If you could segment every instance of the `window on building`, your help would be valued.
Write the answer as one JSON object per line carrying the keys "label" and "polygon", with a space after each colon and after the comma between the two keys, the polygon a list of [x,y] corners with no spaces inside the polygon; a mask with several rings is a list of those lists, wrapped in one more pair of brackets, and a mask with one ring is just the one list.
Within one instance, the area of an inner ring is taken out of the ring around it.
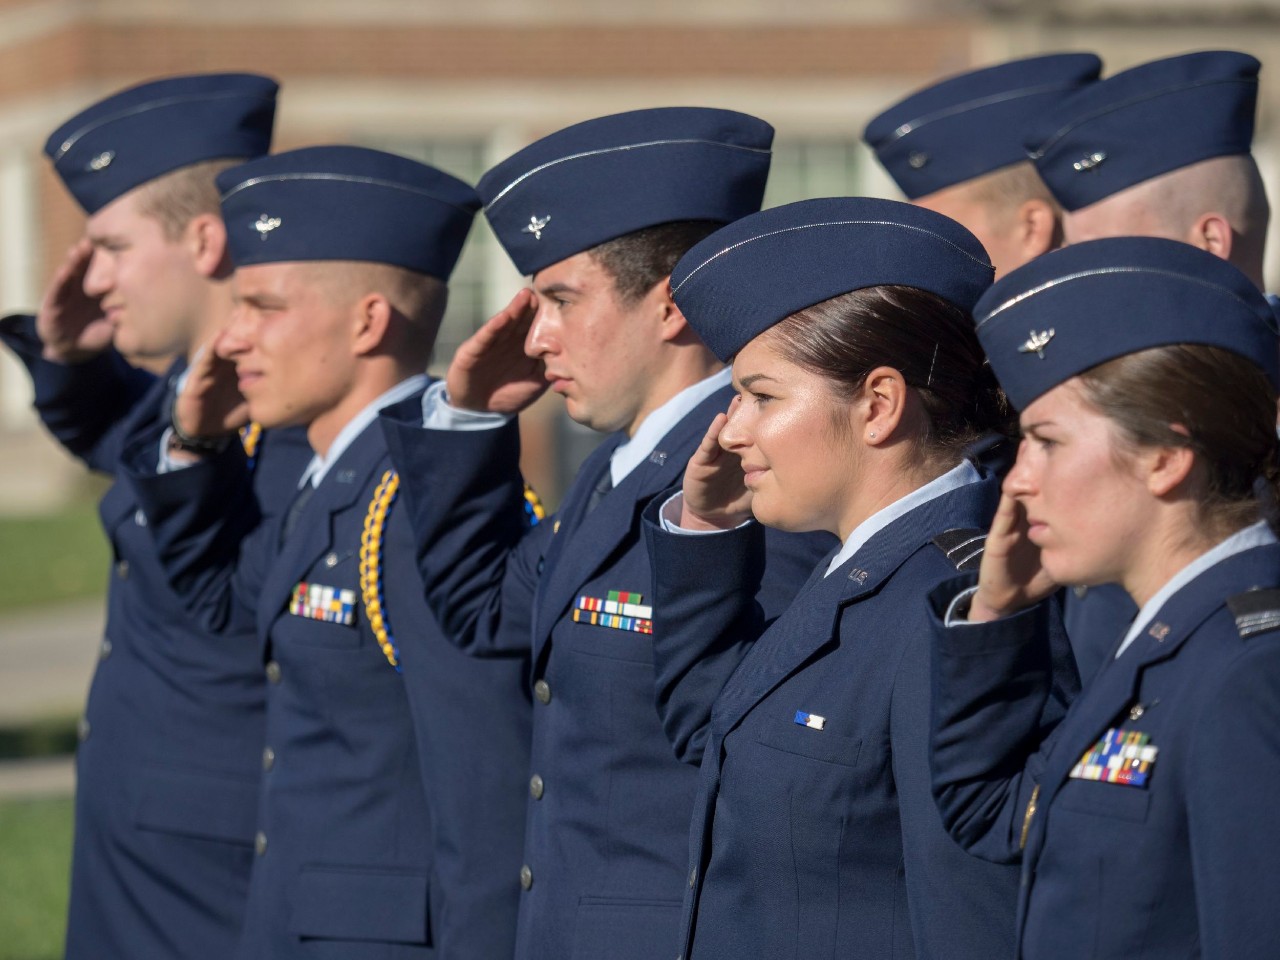
{"label": "window on building", "polygon": [[[457,347],[488,318],[486,293],[488,281],[487,266],[491,250],[496,241],[483,216],[478,215],[450,280],[448,309],[436,342],[431,367],[434,372],[442,373]],[[365,145],[415,159],[458,177],[473,185],[486,170],[484,141],[477,139],[464,140],[397,140],[365,141]]]}

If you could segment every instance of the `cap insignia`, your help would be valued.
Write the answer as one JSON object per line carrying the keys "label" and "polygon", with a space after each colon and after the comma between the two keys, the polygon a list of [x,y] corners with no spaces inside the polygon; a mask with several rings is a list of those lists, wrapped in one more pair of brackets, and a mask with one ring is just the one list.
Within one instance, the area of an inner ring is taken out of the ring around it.
{"label": "cap insignia", "polygon": [[99,172],[110,166],[115,157],[114,151],[107,150],[101,153],[91,159],[87,166],[88,171]]}
{"label": "cap insignia", "polygon": [[1073,164],[1073,168],[1078,172],[1087,172],[1095,169],[1106,160],[1107,156],[1105,152],[1097,151],[1077,161]]}
{"label": "cap insignia", "polygon": [[913,169],[917,170],[921,169],[929,163],[931,157],[927,153],[920,151],[914,151],[908,155],[908,165]]}
{"label": "cap insignia", "polygon": [[530,217],[530,222],[523,228],[523,232],[532,234],[536,240],[540,240],[542,231],[545,229],[551,218],[550,215],[540,218],[535,215]]}
{"label": "cap insignia", "polygon": [[270,233],[282,225],[282,219],[278,217],[271,217],[265,213],[260,216],[260,218],[250,226],[258,232],[261,240],[265,241]]}
{"label": "cap insignia", "polygon": [[1053,328],[1039,332],[1031,331],[1029,339],[1025,343],[1018,347],[1018,352],[1027,354],[1035,353],[1040,359],[1044,359],[1044,349],[1056,334]]}

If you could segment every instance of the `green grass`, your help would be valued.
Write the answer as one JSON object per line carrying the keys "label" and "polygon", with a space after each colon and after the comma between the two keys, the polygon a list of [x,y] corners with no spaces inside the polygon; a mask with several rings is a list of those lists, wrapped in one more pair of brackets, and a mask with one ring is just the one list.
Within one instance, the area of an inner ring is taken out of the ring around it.
{"label": "green grass", "polygon": [[95,503],[78,502],[57,513],[30,517],[0,517],[0,611],[4,612],[74,599],[89,598],[103,595],[108,576],[110,551],[99,522]]}
{"label": "green grass", "polygon": [[57,960],[62,954],[69,879],[73,815],[73,801],[69,798],[24,800],[0,800],[0,904],[0,960]]}

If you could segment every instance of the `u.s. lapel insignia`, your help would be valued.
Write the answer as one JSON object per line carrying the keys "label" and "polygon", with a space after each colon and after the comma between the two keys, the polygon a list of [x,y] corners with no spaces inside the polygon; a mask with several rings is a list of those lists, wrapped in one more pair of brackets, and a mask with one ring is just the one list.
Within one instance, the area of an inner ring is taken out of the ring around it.
{"label": "u.s. lapel insignia", "polygon": [[667,452],[659,450],[655,450],[648,456],[648,461],[658,466],[664,466],[668,458]]}
{"label": "u.s. lapel insignia", "polygon": [[1150,736],[1139,731],[1110,728],[1093,747],[1086,751],[1070,773],[1070,778],[1110,783],[1141,788],[1146,788],[1159,749],[1150,743]]}
{"label": "u.s. lapel insignia", "polygon": [[851,580],[861,585],[865,584],[869,576],[869,571],[855,567],[850,570],[848,577]]}
{"label": "u.s. lapel insignia", "polygon": [[293,615],[313,620],[350,626],[354,624],[356,596],[354,590],[303,582],[296,584],[289,606],[289,612]]}
{"label": "u.s. lapel insignia", "polygon": [[116,155],[114,151],[108,150],[100,153],[92,158],[87,165],[87,170],[93,172],[100,172],[108,168],[114,160]]}
{"label": "u.s. lapel insignia", "polygon": [[1044,349],[1055,336],[1055,328],[1038,332],[1031,331],[1029,339],[1025,343],[1018,347],[1018,352],[1027,354],[1035,353],[1040,359],[1044,359]]}
{"label": "u.s. lapel insignia", "polygon": [[1171,631],[1171,627],[1163,622],[1155,621],[1148,630],[1148,634],[1159,642],[1163,642],[1167,637]]}
{"label": "u.s. lapel insignia", "polygon": [[540,240],[543,231],[547,226],[551,218],[550,215],[540,218],[535,215],[530,217],[530,222],[523,228],[522,232],[532,234],[536,240]]}
{"label": "u.s. lapel insignia", "polygon": [[575,622],[646,634],[652,634],[652,607],[643,603],[643,594],[627,591],[608,591],[606,598],[597,598],[583,595],[578,598],[571,617]]}
{"label": "u.s. lapel insignia", "polygon": [[282,218],[278,217],[272,217],[264,212],[250,227],[257,231],[262,241],[266,241],[270,233],[282,226]]}

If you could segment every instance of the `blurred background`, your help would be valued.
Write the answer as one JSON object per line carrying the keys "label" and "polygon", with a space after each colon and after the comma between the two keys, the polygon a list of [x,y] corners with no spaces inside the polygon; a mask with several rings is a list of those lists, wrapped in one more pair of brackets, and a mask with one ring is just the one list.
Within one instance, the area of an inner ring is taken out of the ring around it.
{"label": "blurred background", "polygon": [[[40,151],[45,138],[66,117],[122,86],[169,73],[240,69],[271,74],[282,82],[276,141],[279,150],[326,141],[359,143],[422,159],[472,182],[488,167],[546,132],[593,116],[646,106],[703,105],[740,109],[767,119],[778,129],[767,206],[813,196],[897,194],[858,139],[865,122],[893,100],[942,76],[1011,58],[1062,50],[1095,50],[1109,74],[1146,60],[1199,49],[1229,48],[1250,52],[1264,61],[1255,152],[1274,202],[1280,194],[1280,0],[647,0],[215,0],[0,0],[0,314],[34,310],[48,276],[83,228],[83,218],[58,184]],[[28,379],[12,358],[0,354],[0,960],[49,960],[60,955],[69,847],[74,723],[96,655],[109,555],[96,524],[95,501],[104,486],[55,448],[31,414]],[[434,362],[442,370],[457,344],[508,300],[521,282],[480,218],[453,279],[450,309]],[[597,437],[567,421],[558,397],[547,397],[523,419],[526,473],[552,506]],[[1273,235],[1268,277],[1275,278],[1280,245]]]}

